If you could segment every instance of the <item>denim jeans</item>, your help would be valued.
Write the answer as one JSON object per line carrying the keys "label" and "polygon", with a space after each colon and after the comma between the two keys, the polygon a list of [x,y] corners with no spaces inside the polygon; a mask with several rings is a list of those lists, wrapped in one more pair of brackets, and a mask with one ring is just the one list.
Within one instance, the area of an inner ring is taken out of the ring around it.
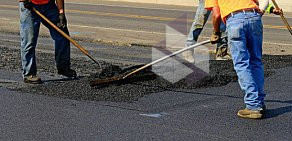
{"label": "denim jeans", "polygon": [[264,99],[265,95],[264,90],[264,70],[262,60],[262,52],[263,32],[263,28],[262,24],[261,15],[256,12],[242,12],[234,15],[227,19],[227,24],[228,36],[229,42],[228,42],[231,52],[234,64],[234,68],[236,72],[238,77],[238,81],[241,88],[245,93],[244,101],[246,105],[246,108],[253,110],[258,110],[262,108],[264,104]]}
{"label": "denim jeans", "polygon": [[[36,75],[37,71],[36,62],[35,49],[37,45],[37,41],[40,27],[40,23],[43,23],[49,30],[51,36],[55,42],[55,58],[57,69],[70,69],[70,42],[49,25],[35,13],[29,10],[24,7],[23,2],[19,2],[20,16],[20,25],[21,47],[21,56],[23,76]],[[56,25],[58,21],[59,13],[55,1],[51,1],[47,4],[41,5],[34,5],[34,7],[47,17],[50,20]],[[67,28],[62,30],[69,35],[69,32]]]}
{"label": "denim jeans", "polygon": [[[197,43],[198,38],[200,35],[211,13],[211,11],[205,9],[205,0],[199,0],[199,3],[194,20],[194,22],[193,22],[186,42],[186,47],[193,45]],[[227,47],[227,38],[223,39],[218,43],[217,44],[217,48],[223,47]],[[220,29],[222,32],[225,32],[226,28],[225,24],[222,22],[221,21]],[[222,33],[224,34],[226,33]]]}

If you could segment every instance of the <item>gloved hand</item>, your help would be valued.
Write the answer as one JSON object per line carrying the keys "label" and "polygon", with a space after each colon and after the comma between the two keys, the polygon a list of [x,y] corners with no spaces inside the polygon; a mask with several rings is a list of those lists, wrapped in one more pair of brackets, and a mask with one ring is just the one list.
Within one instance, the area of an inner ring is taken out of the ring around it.
{"label": "gloved hand", "polygon": [[64,13],[60,13],[59,18],[59,22],[57,24],[58,27],[62,29],[66,27],[67,25],[67,21]]}
{"label": "gloved hand", "polygon": [[278,9],[274,8],[272,12],[272,13],[276,15],[280,15],[284,13],[283,12],[282,9]]}
{"label": "gloved hand", "polygon": [[25,8],[29,9],[30,11],[33,7],[32,4],[30,0],[24,0],[23,3]]}
{"label": "gloved hand", "polygon": [[218,43],[220,40],[221,33],[219,32],[217,32],[213,31],[213,32],[210,39],[212,45],[213,44]]}

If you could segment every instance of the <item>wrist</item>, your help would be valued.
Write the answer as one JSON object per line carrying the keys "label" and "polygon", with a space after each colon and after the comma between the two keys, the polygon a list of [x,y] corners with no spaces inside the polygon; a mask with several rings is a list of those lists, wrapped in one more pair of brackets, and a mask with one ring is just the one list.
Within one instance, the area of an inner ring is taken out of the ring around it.
{"label": "wrist", "polygon": [[64,14],[64,12],[65,14],[64,9],[60,9],[59,12],[59,14]]}

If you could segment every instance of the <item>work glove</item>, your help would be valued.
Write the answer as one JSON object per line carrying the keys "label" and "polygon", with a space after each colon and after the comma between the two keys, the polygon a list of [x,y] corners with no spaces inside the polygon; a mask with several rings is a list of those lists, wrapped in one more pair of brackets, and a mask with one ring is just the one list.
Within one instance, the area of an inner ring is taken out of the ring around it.
{"label": "work glove", "polygon": [[273,10],[272,8],[272,13],[276,15],[280,15],[284,13],[283,12],[282,9],[278,9],[274,8]]}
{"label": "work glove", "polygon": [[219,32],[217,32],[213,31],[213,32],[210,39],[211,43],[211,44],[215,44],[219,42],[220,40],[221,33]]}
{"label": "work glove", "polygon": [[32,4],[30,0],[24,0],[23,3],[25,8],[29,9],[30,11],[33,7]]}
{"label": "work glove", "polygon": [[58,27],[62,29],[64,29],[67,25],[67,21],[64,13],[60,13],[59,16],[59,20],[57,24]]}

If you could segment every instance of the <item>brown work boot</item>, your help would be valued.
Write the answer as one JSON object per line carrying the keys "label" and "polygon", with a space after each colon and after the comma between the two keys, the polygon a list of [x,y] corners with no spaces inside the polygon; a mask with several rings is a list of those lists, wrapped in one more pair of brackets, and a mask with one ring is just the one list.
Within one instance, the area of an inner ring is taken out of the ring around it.
{"label": "brown work boot", "polygon": [[211,43],[211,44],[215,44],[219,42],[220,40],[221,32],[217,32],[213,31],[213,32],[210,39]]}
{"label": "brown work boot", "polygon": [[239,117],[253,119],[261,119],[263,115],[262,112],[263,114],[264,110],[256,110],[242,109],[244,110],[239,110],[237,114]]}
{"label": "brown work boot", "polygon": [[227,47],[219,47],[221,48],[217,48],[216,51],[216,57],[215,55],[216,60],[231,60],[231,56],[228,52],[228,51]]}
{"label": "brown work boot", "polygon": [[30,76],[26,76],[25,75],[24,80],[25,83],[36,84],[41,84],[42,83],[41,78],[35,75],[28,75]]}

